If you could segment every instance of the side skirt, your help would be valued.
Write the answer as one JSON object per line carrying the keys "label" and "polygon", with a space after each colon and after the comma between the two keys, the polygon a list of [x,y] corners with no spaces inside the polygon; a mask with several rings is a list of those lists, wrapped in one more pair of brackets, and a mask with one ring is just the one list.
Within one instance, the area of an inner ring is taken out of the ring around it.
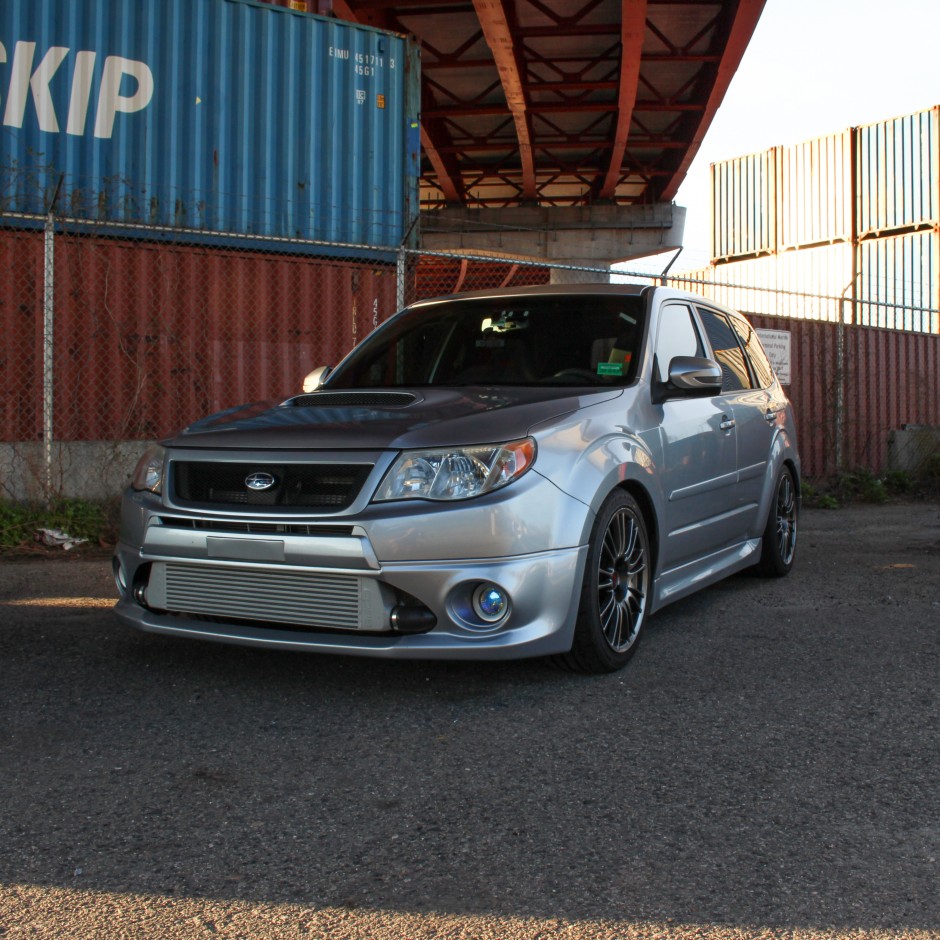
{"label": "side skirt", "polygon": [[652,612],[735,573],[751,566],[758,560],[761,549],[761,540],[756,538],[747,540],[713,553],[705,557],[661,573],[654,583]]}

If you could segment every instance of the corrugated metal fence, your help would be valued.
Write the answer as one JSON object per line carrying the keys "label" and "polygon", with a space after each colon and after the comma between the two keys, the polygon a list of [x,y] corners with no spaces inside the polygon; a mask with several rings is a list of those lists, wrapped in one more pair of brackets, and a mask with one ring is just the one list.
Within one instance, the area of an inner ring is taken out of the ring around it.
{"label": "corrugated metal fence", "polygon": [[894,433],[911,426],[940,426],[940,336],[783,317],[750,315],[751,322],[759,329],[784,330],[790,333],[792,382],[787,389],[795,408],[804,473],[810,477],[828,477],[841,470],[864,467],[878,473],[890,468],[909,469],[893,461],[889,446]]}
{"label": "corrugated metal fence", "polygon": [[318,254],[323,246],[281,242],[261,251],[256,240],[243,249],[166,240],[167,232],[158,231],[148,240],[86,230],[84,225],[58,220],[42,231],[0,227],[0,495],[20,499],[58,495],[101,496],[120,491],[143,441],[162,438],[203,415],[249,401],[285,397],[300,390],[304,375],[318,364],[335,362],[396,308],[396,264],[372,260],[344,260]]}
{"label": "corrugated metal fence", "polygon": [[[554,267],[522,260],[400,251],[398,266],[367,260],[339,260],[317,254],[318,245],[236,249],[165,241],[134,239],[87,231],[60,220],[48,232],[0,229],[0,328],[3,332],[0,407],[0,494],[19,498],[54,493],[94,495],[119,491],[142,441],[163,437],[200,416],[248,401],[284,397],[299,391],[303,376],[314,366],[334,363],[404,301],[474,289],[544,283],[561,272],[565,280],[597,280],[605,271]],[[791,338],[791,393],[797,417],[805,474],[812,479],[860,465],[879,473],[891,466],[890,435],[909,425],[940,425],[940,336],[767,314],[762,302],[742,305],[758,327],[787,331]],[[755,300],[770,296],[775,309],[793,309],[814,299],[753,289]],[[720,301],[721,288],[700,282],[690,286]]]}
{"label": "corrugated metal fence", "polygon": [[[165,435],[198,417],[238,403],[287,394],[300,388],[303,376],[319,361],[335,361],[395,308],[395,265],[353,262],[291,254],[151,243],[59,233],[54,244],[54,353],[50,370],[57,392],[51,433],[57,441],[149,439]],[[4,332],[3,393],[0,397],[0,427],[4,441],[38,440],[43,434],[42,387],[43,233],[8,231],[0,233],[0,328]]]}

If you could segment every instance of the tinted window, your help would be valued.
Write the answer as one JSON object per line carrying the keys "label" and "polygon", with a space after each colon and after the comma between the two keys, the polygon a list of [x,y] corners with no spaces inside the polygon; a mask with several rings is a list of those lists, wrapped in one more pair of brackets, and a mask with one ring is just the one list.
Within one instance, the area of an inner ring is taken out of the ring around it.
{"label": "tinted window", "polygon": [[722,391],[732,391],[753,387],[744,353],[737,339],[737,335],[731,327],[727,318],[721,314],[699,307],[699,312],[715,358],[722,368],[723,378]]}
{"label": "tinted window", "polygon": [[656,345],[656,365],[658,382],[665,383],[668,379],[668,371],[671,360],[678,356],[703,356],[702,345],[689,307],[684,304],[667,304],[662,310]]}
{"label": "tinted window", "polygon": [[643,335],[645,303],[639,296],[585,295],[573,296],[513,297],[447,301],[405,311],[367,338],[327,381],[326,388],[421,386],[507,385],[620,386],[631,383],[635,374]]}
{"label": "tinted window", "polygon": [[759,388],[766,388],[773,383],[773,370],[756,332],[744,318],[732,317],[730,321],[732,326],[738,335],[747,355]]}

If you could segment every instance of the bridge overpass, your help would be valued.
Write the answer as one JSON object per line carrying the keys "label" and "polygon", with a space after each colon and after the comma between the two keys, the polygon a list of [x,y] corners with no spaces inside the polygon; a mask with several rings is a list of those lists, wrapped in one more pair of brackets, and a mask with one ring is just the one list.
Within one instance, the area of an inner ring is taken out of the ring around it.
{"label": "bridge overpass", "polygon": [[573,262],[612,262],[681,246],[684,211],[671,204],[724,96],[761,13],[765,0],[318,0],[319,10],[349,20],[417,36],[422,50],[422,242],[425,247],[497,250]]}

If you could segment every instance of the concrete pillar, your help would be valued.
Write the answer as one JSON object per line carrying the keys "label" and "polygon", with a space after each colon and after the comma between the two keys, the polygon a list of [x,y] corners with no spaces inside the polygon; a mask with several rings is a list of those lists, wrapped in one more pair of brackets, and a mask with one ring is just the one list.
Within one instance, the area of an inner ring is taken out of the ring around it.
{"label": "concrete pillar", "polygon": [[[474,254],[492,254],[546,263],[571,264],[608,269],[611,264],[682,247],[686,209],[670,204],[656,204],[647,206],[602,205],[552,208],[524,206],[506,209],[470,209],[455,207],[424,211],[421,216],[421,247],[430,250]],[[560,270],[554,280],[559,283],[585,282],[591,273]]]}
{"label": "concrete pillar", "polygon": [[609,266],[601,266],[595,261],[590,261],[583,259],[566,260],[560,263],[581,267],[588,267],[592,270],[581,270],[551,267],[550,272],[550,283],[557,284],[606,283],[610,283],[611,275]]}

